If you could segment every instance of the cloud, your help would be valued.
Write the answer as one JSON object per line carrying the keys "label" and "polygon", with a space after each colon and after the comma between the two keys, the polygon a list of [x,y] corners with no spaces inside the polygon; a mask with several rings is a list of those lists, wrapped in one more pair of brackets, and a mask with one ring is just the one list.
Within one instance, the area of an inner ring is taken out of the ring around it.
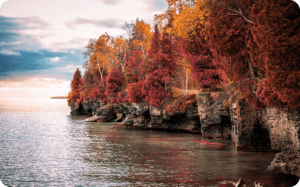
{"label": "cloud", "polygon": [[120,3],[122,1],[120,0],[99,0],[105,4],[110,5],[116,5]]}
{"label": "cloud", "polygon": [[53,62],[59,62],[61,59],[58,57],[54,57],[52,58],[48,58]]}
{"label": "cloud", "polygon": [[147,4],[147,11],[154,12],[158,12],[162,13],[160,12],[167,10],[168,6],[168,3],[166,1],[156,0],[143,0],[143,2]]}
{"label": "cloud", "polygon": [[16,52],[8,50],[2,49],[0,52],[0,54],[9,56],[12,55],[22,55],[18,52]]}
{"label": "cloud", "polygon": [[25,28],[28,29],[33,29],[40,28],[47,29],[48,26],[50,26],[50,24],[40,19],[39,17],[35,16],[30,16],[32,17],[28,17],[16,18],[16,22],[20,23],[22,25],[25,30]]}
{"label": "cloud", "polygon": [[97,27],[103,27],[110,28],[117,27],[121,27],[121,26],[123,22],[120,20],[113,19],[103,20],[97,20],[81,18],[76,18],[76,19],[69,22],[65,23],[69,28],[73,28],[78,25],[89,24],[93,25]]}

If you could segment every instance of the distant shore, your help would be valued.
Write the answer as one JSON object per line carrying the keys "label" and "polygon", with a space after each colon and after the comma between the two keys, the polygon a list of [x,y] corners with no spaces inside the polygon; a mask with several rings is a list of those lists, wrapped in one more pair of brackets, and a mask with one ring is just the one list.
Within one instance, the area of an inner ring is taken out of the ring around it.
{"label": "distant shore", "polygon": [[67,96],[53,96],[55,97],[51,97],[51,99],[67,99]]}

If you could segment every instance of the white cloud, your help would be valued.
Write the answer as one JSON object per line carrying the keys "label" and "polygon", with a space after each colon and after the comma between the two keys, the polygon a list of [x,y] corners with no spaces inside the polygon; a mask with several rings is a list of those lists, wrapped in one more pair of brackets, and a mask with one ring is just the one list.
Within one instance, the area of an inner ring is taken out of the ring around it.
{"label": "white cloud", "polygon": [[12,55],[22,55],[18,52],[16,52],[8,50],[2,49],[0,52],[0,54],[9,56]]}
{"label": "white cloud", "polygon": [[47,48],[56,51],[67,49],[83,49],[88,43],[89,39],[97,38],[106,32],[113,36],[125,34],[121,27],[126,21],[128,22],[137,18],[145,20],[152,25],[153,24],[154,14],[162,13],[167,7],[167,2],[158,0],[91,0],[87,1],[77,0],[28,0],[24,1],[14,0],[8,0],[0,10],[0,16],[13,17],[21,18],[19,22],[28,27],[20,31],[22,35],[28,35],[32,36],[41,44],[43,48]]}
{"label": "white cloud", "polygon": [[61,60],[59,57],[54,57],[49,59],[53,62],[57,62]]}

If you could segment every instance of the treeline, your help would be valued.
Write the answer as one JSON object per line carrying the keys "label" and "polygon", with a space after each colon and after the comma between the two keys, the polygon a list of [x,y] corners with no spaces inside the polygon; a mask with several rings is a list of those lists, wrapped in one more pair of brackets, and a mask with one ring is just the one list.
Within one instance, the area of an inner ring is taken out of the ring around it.
{"label": "treeline", "polygon": [[115,103],[127,101],[132,102],[138,102],[147,101],[151,106],[160,107],[167,98],[174,99],[173,88],[190,89],[222,88],[228,91],[232,98],[246,98],[250,105],[257,107],[281,107],[300,110],[300,13],[298,5],[290,0],[188,0],[167,0],[169,6],[167,11],[160,15],[156,15],[154,19],[155,24],[154,29],[142,20],[137,19],[135,23],[127,23],[122,27],[127,31],[128,37],[122,36],[115,38],[105,33],[96,40],[90,40],[85,53],[88,59],[83,66],[87,69],[82,77],[78,68],[71,83],[71,91],[68,96],[70,105],[92,99],[110,103]]}

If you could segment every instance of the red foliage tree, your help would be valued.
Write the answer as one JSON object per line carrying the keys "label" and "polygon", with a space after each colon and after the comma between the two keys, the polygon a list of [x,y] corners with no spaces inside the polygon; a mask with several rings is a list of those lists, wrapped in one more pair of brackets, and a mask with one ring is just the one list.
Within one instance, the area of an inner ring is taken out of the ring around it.
{"label": "red foliage tree", "polygon": [[92,73],[90,69],[89,69],[87,70],[86,70],[83,78],[82,79],[82,87],[81,96],[81,100],[89,100],[90,98],[90,94],[91,92],[95,82],[93,73]]}
{"label": "red foliage tree", "polygon": [[135,83],[132,83],[128,84],[126,99],[131,103],[138,103],[142,102],[145,97],[145,95],[143,93],[143,81],[139,81]]}
{"label": "red foliage tree", "polygon": [[174,53],[175,49],[171,36],[164,30],[162,38],[160,38],[160,33],[159,33],[157,25],[155,25],[155,31],[150,48],[148,54],[149,59],[147,62],[145,73],[147,74],[147,78],[144,82],[143,91],[145,98],[149,103],[150,105],[154,106],[159,107],[164,99],[166,98],[168,90],[170,90],[170,84],[172,79],[175,75],[176,67],[175,60],[176,62],[176,57]]}
{"label": "red foliage tree", "polygon": [[226,76],[229,80],[239,84],[239,88],[241,92],[251,105],[255,103],[255,89],[253,80],[257,76],[256,71],[250,59],[249,50],[247,46],[248,40],[252,39],[251,30],[252,21],[250,20],[252,11],[251,9],[256,0],[238,0],[234,1],[222,0],[219,1],[207,0],[210,7],[209,22],[208,26],[209,40],[216,52],[219,63],[219,67],[225,72]]}
{"label": "red foliage tree", "polygon": [[161,51],[160,58],[158,64],[159,62],[159,69],[161,69],[164,75],[164,80],[166,81],[166,85],[167,84],[171,83],[172,78],[174,78],[176,74],[176,54],[175,56],[176,48],[174,47],[174,43],[172,38],[170,34],[165,30],[163,33],[163,35],[161,41],[161,47],[160,45]]}
{"label": "red foliage tree", "polygon": [[124,97],[123,86],[125,81],[124,76],[120,70],[121,68],[119,67],[117,68],[113,68],[106,78],[106,90],[105,94],[109,103],[118,103],[123,101]]}
{"label": "red foliage tree", "polygon": [[82,83],[81,82],[81,73],[79,69],[77,67],[77,69],[73,77],[73,80],[71,82],[71,86],[70,84],[71,90],[68,95],[68,104],[70,107],[70,105],[79,101],[80,101],[80,95]]}
{"label": "red foliage tree", "polygon": [[132,54],[129,58],[127,62],[127,66],[128,68],[126,73],[126,77],[128,81],[128,83],[134,83],[138,82],[138,81],[143,79],[142,70],[141,66],[143,63],[142,55],[142,51],[138,50],[134,50]]}
{"label": "red foliage tree", "polygon": [[147,78],[144,82],[143,89],[143,93],[145,96],[145,100],[149,102],[150,105],[156,107],[160,107],[162,103],[162,102],[167,96],[165,88],[165,84],[164,75],[163,73],[159,68],[152,73],[148,74]]}
{"label": "red foliage tree", "polygon": [[300,12],[299,7],[295,2],[286,0],[260,0],[258,5],[253,6],[252,22],[253,20],[252,33],[254,38],[249,44],[251,51],[251,58],[255,66],[264,73],[264,77],[259,86],[258,93],[260,100],[268,106],[287,107],[291,110],[295,109],[300,110]]}
{"label": "red foliage tree", "polygon": [[189,54],[187,56],[188,62],[190,63],[193,76],[196,80],[199,88],[204,88],[213,87],[220,83],[220,78],[221,80],[219,73],[220,72],[214,57],[213,53],[211,52],[212,46],[208,44],[208,42],[205,35],[204,30],[202,26],[198,25],[198,26],[193,34],[189,35],[189,37],[186,43],[187,43],[187,49]]}
{"label": "red foliage tree", "polygon": [[103,83],[95,83],[92,88],[91,92],[89,94],[89,98],[93,98],[92,99],[101,101],[105,102],[106,101],[105,88],[102,84]]}

